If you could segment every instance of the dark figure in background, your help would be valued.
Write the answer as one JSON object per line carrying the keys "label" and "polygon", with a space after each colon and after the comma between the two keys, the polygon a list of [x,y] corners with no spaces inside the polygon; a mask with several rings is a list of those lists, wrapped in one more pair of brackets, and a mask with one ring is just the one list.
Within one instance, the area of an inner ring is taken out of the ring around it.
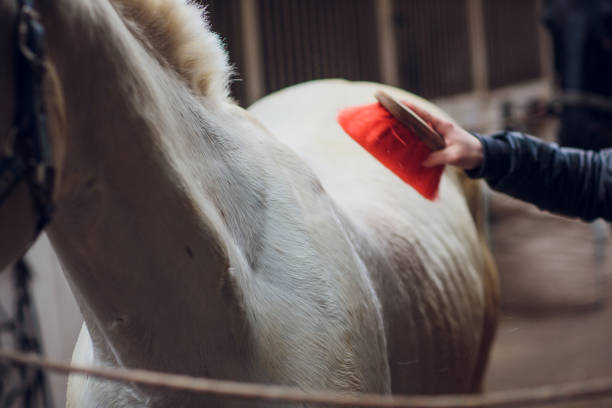
{"label": "dark figure in background", "polygon": [[597,150],[606,147],[612,146],[612,73],[612,0],[546,0],[542,13],[543,21],[551,33],[554,47],[554,65],[561,94],[559,101],[561,105],[559,141],[561,145]]}
{"label": "dark figure in background", "polygon": [[597,150],[612,145],[612,68],[612,0],[546,0],[542,14],[543,21],[551,33],[554,47],[554,64],[561,93],[561,104],[559,141],[561,145]]}

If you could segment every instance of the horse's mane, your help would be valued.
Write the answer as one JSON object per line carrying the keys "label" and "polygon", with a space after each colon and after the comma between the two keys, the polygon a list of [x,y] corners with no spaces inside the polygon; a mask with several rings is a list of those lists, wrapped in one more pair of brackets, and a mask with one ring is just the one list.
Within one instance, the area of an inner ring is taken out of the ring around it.
{"label": "horse's mane", "polygon": [[209,30],[208,22],[203,16],[203,8],[195,4],[190,0],[111,0],[112,4],[119,9],[122,14],[136,23],[149,44],[162,59],[188,82],[194,91],[206,96],[227,98],[229,92],[228,85],[231,71],[223,45],[218,36]]}

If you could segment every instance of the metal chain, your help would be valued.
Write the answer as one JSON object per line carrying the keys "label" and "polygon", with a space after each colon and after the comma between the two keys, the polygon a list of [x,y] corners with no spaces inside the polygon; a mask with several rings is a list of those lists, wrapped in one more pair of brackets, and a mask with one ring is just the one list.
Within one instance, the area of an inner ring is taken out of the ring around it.
{"label": "metal chain", "polygon": [[[24,260],[20,259],[11,270],[15,297],[15,309],[14,316],[10,316],[0,304],[0,345],[2,345],[2,336],[7,337],[14,347],[24,352],[40,353],[41,349],[37,324],[29,286],[31,275],[30,269]],[[32,408],[36,407],[53,408],[46,385],[45,372],[38,367],[18,365],[0,364],[0,408],[8,408],[15,407]]]}

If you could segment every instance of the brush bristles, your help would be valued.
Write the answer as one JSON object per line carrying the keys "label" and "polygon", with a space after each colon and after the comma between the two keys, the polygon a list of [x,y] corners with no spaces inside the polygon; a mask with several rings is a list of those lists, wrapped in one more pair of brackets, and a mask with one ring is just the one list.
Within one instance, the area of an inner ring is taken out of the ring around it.
{"label": "brush bristles", "polygon": [[422,167],[422,162],[432,151],[407,128],[396,119],[379,103],[374,104],[348,108],[341,111],[337,119],[345,132],[386,167],[426,198],[433,201],[437,196],[440,181],[444,166],[431,168]]}

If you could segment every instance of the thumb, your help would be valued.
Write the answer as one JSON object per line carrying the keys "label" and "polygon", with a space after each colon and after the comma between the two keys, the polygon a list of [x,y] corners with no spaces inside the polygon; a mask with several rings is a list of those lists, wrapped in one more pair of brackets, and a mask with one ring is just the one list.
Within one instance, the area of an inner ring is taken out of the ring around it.
{"label": "thumb", "polygon": [[406,101],[402,101],[404,104],[406,106],[419,116],[426,122],[427,122],[437,131],[444,137],[447,132],[452,128],[451,122],[439,117],[416,105],[410,103]]}

